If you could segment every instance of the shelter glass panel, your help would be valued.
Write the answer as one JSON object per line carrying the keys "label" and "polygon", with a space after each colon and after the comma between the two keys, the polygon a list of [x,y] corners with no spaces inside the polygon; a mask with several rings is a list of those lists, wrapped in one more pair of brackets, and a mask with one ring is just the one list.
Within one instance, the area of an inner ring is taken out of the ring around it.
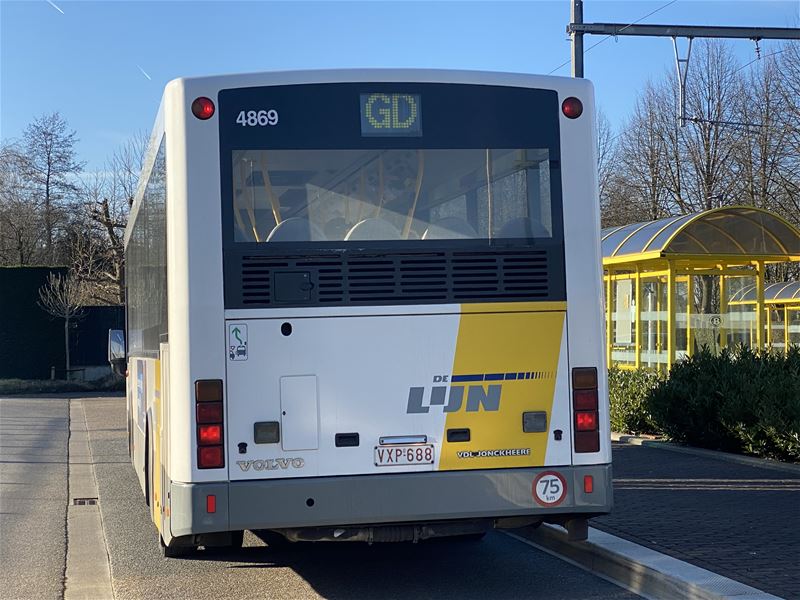
{"label": "shelter glass panel", "polygon": [[764,308],[767,314],[767,321],[769,336],[767,341],[770,348],[780,351],[784,351],[786,347],[785,338],[786,329],[785,316],[785,312],[782,306],[771,305]]}
{"label": "shelter glass panel", "polygon": [[675,281],[674,311],[675,310],[674,320],[676,333],[675,334],[675,359],[679,360],[686,357],[689,352],[689,342],[691,327],[689,309],[690,304],[689,299],[689,277],[683,277]]}
{"label": "shelter glass panel", "polygon": [[725,339],[727,324],[727,318],[721,308],[721,304],[719,285],[720,279],[719,275],[692,276],[691,332],[690,337],[691,353],[699,351],[704,347],[716,354],[720,349]]}
{"label": "shelter glass panel", "polygon": [[667,295],[668,289],[665,278],[658,277],[654,278],[643,278],[641,283],[642,295],[642,311],[640,317],[640,321],[642,329],[641,340],[641,365],[651,368],[666,369],[668,357],[667,353],[668,331]]}
{"label": "shelter glass panel", "polygon": [[620,247],[615,255],[633,254],[643,252],[648,243],[660,230],[664,225],[664,221],[656,221],[643,226],[629,237]]}
{"label": "shelter glass panel", "polygon": [[613,363],[621,365],[634,366],[636,362],[636,343],[635,320],[636,310],[635,285],[633,279],[613,280],[611,287],[612,291],[611,318],[612,333],[611,338],[612,349],[611,356]]}
{"label": "shelter glass panel", "polygon": [[800,282],[796,282],[787,284],[786,283],[776,284],[771,284],[779,288],[775,294],[769,297],[777,300],[800,299]]}
{"label": "shelter glass panel", "polygon": [[726,303],[728,307],[726,318],[727,332],[727,346],[744,345],[750,346],[755,345],[757,321],[757,306],[755,301],[737,301],[736,298],[747,298],[750,291],[755,289],[756,277],[751,275],[725,276]]}
{"label": "shelter glass panel", "polygon": [[788,330],[788,336],[789,344],[792,345],[800,346],[800,307],[787,307],[786,315],[786,319]]}
{"label": "shelter glass panel", "polygon": [[608,235],[609,230],[604,230],[602,233],[602,253],[604,257],[612,256],[616,249],[625,238],[643,224],[639,223],[636,223],[619,228],[609,234]]}
{"label": "shelter glass panel", "polygon": [[672,235],[685,223],[695,216],[691,214],[682,216],[676,219],[672,217],[672,221],[665,219],[658,221],[658,223],[662,224],[663,230],[659,233],[655,237],[645,250],[658,250],[662,249]]}

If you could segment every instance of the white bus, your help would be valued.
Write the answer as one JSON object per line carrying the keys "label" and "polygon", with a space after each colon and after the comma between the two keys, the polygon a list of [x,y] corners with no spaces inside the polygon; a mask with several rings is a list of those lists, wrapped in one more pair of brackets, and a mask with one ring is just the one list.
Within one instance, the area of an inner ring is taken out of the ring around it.
{"label": "white bus", "polygon": [[587,517],[607,513],[612,504],[608,405],[605,367],[593,89],[588,81],[531,75],[425,70],[344,70],[250,74],[173,80],[166,86],[126,234],[128,423],[131,457],[167,557],[202,547],[241,544],[243,530],[263,531],[267,539],[399,541],[450,535],[479,536],[490,528],[510,528],[547,522],[564,524],[575,538],[585,534]]}

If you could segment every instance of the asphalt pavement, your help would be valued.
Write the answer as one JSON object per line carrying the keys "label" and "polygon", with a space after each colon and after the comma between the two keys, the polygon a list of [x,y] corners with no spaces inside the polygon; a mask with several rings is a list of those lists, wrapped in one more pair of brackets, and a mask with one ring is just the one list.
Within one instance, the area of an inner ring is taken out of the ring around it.
{"label": "asphalt pavement", "polygon": [[[127,454],[124,398],[87,398],[72,401],[73,420],[82,415],[82,423],[73,423],[74,443],[70,443],[70,401],[64,399],[0,398],[0,598],[62,598],[68,562],[67,505],[78,490],[70,490],[69,447],[81,448],[93,472],[103,533],[97,538],[105,542],[114,598],[385,598],[405,597],[514,598],[635,598],[633,594],[525,543],[496,531],[480,542],[437,540],[414,544],[295,544],[286,549],[273,548],[248,531],[244,548],[235,551],[199,552],[190,559],[164,559]],[[701,456],[626,444],[614,444],[615,506],[613,514],[592,520],[595,528],[786,599],[800,598],[800,536],[800,473],[754,464],[739,464],[708,455]],[[74,469],[85,468],[82,457],[76,455]]]}
{"label": "asphalt pavement", "polygon": [[[413,544],[377,544],[370,546],[361,543],[297,544],[285,549],[271,548],[262,540],[248,531],[244,548],[235,551],[199,552],[191,559],[164,559],[161,555],[154,526],[149,520],[142,495],[127,455],[124,400],[120,398],[82,399],[110,568],[115,599],[142,598],[362,598],[469,598],[628,599],[638,596],[503,533],[492,532],[481,542],[437,540]],[[31,435],[22,454],[3,454],[3,482],[16,482],[29,491],[18,503],[8,491],[13,485],[0,487],[3,512],[15,501],[13,515],[3,514],[1,598],[61,598],[64,575],[67,463],[68,405],[66,400],[1,400],[3,433]],[[7,471],[6,460],[15,460],[16,471]],[[47,457],[51,471],[45,471],[40,461]],[[34,422],[41,429],[35,436],[31,430]]]}
{"label": "asphalt pavement", "polygon": [[128,462],[124,424],[124,402],[116,399],[84,403],[98,483],[100,503],[109,551],[115,598],[213,598],[468,598],[624,599],[637,596],[586,572],[502,534],[493,532],[481,542],[435,541],[413,544],[377,544],[370,546],[361,543],[295,544],[284,550],[269,548],[262,540],[247,531],[244,548],[236,551],[200,552],[192,559],[163,559],[157,545],[155,527],[149,522],[137,480]]}

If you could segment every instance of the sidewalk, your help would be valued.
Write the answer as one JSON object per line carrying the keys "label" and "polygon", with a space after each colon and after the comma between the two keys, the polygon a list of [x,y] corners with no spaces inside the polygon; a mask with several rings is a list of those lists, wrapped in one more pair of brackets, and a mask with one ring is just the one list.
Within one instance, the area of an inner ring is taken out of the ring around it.
{"label": "sidewalk", "polygon": [[778,596],[789,599],[800,597],[800,473],[734,463],[714,457],[685,454],[657,448],[615,442],[613,446],[614,505],[613,514],[591,520],[593,527]]}

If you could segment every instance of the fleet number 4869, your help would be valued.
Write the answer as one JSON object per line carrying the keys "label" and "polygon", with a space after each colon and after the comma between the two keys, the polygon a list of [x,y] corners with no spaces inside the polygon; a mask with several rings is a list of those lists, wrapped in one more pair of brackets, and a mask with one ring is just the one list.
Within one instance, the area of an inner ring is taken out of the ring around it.
{"label": "fleet number 4869", "polygon": [[236,123],[246,127],[265,126],[273,126],[278,124],[279,118],[278,112],[274,109],[264,110],[257,110],[240,111],[236,119]]}

